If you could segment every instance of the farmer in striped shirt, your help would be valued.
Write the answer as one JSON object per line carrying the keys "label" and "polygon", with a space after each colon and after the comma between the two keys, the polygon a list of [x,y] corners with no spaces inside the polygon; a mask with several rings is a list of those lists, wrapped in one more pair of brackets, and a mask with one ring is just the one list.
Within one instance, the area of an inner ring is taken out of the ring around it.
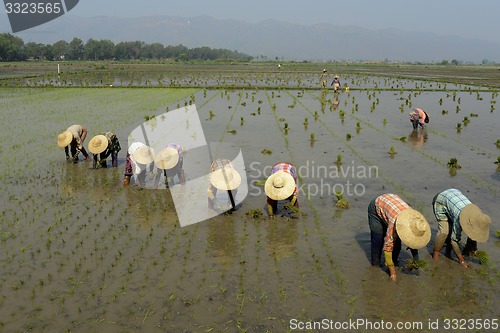
{"label": "farmer in striped shirt", "polygon": [[272,166],[272,174],[266,181],[264,186],[267,197],[267,205],[269,216],[272,216],[277,211],[278,201],[288,199],[291,205],[298,208],[299,204],[297,198],[298,191],[297,180],[297,173],[296,169],[292,164],[285,162],[279,162]]}
{"label": "farmer in striped shirt", "polygon": [[[451,249],[452,247],[460,263],[464,267],[469,267],[463,256],[463,254],[468,254],[477,250],[477,242],[486,242],[489,235],[489,227],[491,223],[490,217],[482,212],[480,208],[474,204],[458,189],[448,189],[436,195],[433,200],[433,207],[434,213],[438,222],[438,232],[435,240],[433,258],[437,262],[441,248],[447,243],[446,253],[447,257],[451,255]],[[468,236],[467,244],[464,253],[461,253],[459,245],[461,238],[462,229]]]}
{"label": "farmer in striped shirt", "polygon": [[413,128],[415,130],[418,128],[419,124],[423,130],[424,126],[424,123],[429,123],[429,117],[428,115],[423,109],[419,108],[414,108],[410,114],[410,121],[412,122]]}
{"label": "farmer in striped shirt", "polygon": [[396,194],[382,194],[371,201],[368,207],[368,220],[371,233],[371,262],[374,267],[380,265],[380,260],[382,253],[382,249],[384,252],[385,264],[388,268],[390,273],[390,279],[396,281],[396,272],[395,268],[398,264],[398,258],[401,248],[401,242],[405,243],[411,250],[412,255],[415,261],[419,261],[417,249],[425,247],[430,240],[431,233],[429,224],[423,215],[412,208]]}

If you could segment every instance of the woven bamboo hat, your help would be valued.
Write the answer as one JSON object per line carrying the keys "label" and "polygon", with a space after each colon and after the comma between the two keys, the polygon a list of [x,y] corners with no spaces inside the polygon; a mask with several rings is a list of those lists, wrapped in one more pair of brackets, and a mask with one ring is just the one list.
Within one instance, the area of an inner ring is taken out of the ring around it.
{"label": "woven bamboo hat", "polygon": [[419,249],[425,247],[429,243],[431,236],[431,231],[429,223],[421,213],[412,208],[408,208],[400,212],[396,220],[396,231],[402,242],[412,249]]}
{"label": "woven bamboo hat", "polygon": [[178,150],[172,147],[168,147],[163,149],[155,155],[155,165],[157,168],[166,170],[174,168],[178,163],[179,159],[179,155]]}
{"label": "woven bamboo hat", "polygon": [[264,188],[266,195],[270,198],[274,200],[283,200],[288,198],[294,193],[296,185],[293,176],[286,172],[280,170],[274,173],[266,180]]}
{"label": "woven bamboo hat", "polygon": [[107,138],[103,135],[95,135],[89,142],[88,146],[88,150],[93,154],[99,154],[103,152],[107,149],[109,143]]}
{"label": "woven bamboo hat", "polygon": [[462,210],[460,214],[460,224],[463,230],[467,235],[471,239],[478,242],[487,242],[489,235],[489,228],[491,224],[491,218],[486,214],[484,214],[478,206],[474,204],[467,204]]}
{"label": "woven bamboo hat", "polygon": [[214,171],[210,174],[210,183],[216,188],[220,190],[233,190],[238,188],[241,183],[241,177],[237,170],[230,166],[231,165],[227,165],[222,168]]}
{"label": "woven bamboo hat", "polygon": [[73,135],[72,133],[68,131],[64,131],[58,135],[58,139],[57,144],[59,147],[64,148],[68,146],[72,141],[73,139]]}
{"label": "woven bamboo hat", "polygon": [[[153,162],[155,154],[153,149],[141,143],[138,145],[134,147],[135,142],[129,149],[129,151],[131,154],[136,162],[140,164],[148,164]],[[133,148],[134,148],[133,151],[130,151]]]}

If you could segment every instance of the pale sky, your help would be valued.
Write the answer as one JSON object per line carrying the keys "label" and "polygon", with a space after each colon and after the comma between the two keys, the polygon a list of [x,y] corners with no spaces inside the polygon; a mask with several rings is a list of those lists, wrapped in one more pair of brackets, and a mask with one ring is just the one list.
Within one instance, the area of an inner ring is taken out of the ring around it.
{"label": "pale sky", "polygon": [[85,0],[80,0],[78,5],[69,13],[83,17],[102,16],[132,17],[158,15],[174,16],[186,18],[207,15],[219,19],[233,19],[256,23],[266,19],[271,19],[308,25],[319,23],[329,23],[339,25],[352,25],[370,29],[378,29],[393,28],[406,31],[431,32],[441,35],[455,35],[463,37],[474,38],[500,43],[500,0],[416,0],[412,1],[400,0],[252,0],[245,1],[231,0]]}

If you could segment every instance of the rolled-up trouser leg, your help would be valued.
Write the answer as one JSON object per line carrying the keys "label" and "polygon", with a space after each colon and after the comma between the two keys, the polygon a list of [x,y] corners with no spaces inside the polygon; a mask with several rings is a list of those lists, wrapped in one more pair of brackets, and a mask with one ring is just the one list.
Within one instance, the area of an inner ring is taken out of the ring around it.
{"label": "rolled-up trouser leg", "polygon": [[440,220],[442,221],[438,221],[438,232],[435,239],[434,247],[434,251],[440,252],[439,251],[441,250],[445,243],[448,237],[449,233],[451,229],[450,229],[448,220]]}

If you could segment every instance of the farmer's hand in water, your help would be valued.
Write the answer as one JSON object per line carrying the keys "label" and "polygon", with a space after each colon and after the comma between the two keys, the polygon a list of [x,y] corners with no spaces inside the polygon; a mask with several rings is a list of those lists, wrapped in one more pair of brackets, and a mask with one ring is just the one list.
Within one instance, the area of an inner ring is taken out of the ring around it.
{"label": "farmer's hand in water", "polygon": [[397,280],[396,271],[394,266],[390,266],[392,267],[389,267],[390,275],[390,280],[395,281]]}
{"label": "farmer's hand in water", "polygon": [[460,263],[464,268],[468,268],[470,267],[468,263],[463,259],[460,261]]}

